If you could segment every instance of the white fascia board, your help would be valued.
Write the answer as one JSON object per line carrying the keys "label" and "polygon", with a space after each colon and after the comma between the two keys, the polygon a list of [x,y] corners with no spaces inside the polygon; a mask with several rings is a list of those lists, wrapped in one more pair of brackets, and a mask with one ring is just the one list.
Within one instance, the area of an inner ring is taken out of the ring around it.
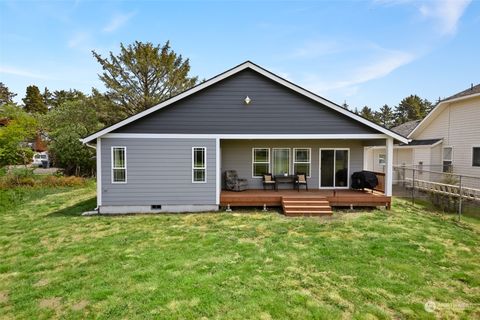
{"label": "white fascia board", "polygon": [[181,138],[190,139],[248,139],[250,140],[271,139],[332,139],[330,140],[339,139],[359,140],[378,139],[386,139],[388,136],[384,134],[153,134],[119,133],[109,133],[102,136],[102,138],[118,138],[133,139],[137,138],[146,139],[183,139]]}
{"label": "white fascia board", "polygon": [[357,121],[362,123],[399,141],[405,143],[409,143],[408,139],[396,133],[359,116],[317,95],[294,84],[258,66],[249,61],[242,64],[216,76],[184,92],[161,103],[102,130],[87,137],[81,140],[84,144],[117,129],[125,125],[163,108],[173,103],[197,92],[237,73],[248,68],[254,70],[270,79],[307,97],[328,107]]}
{"label": "white fascia board", "polygon": [[452,103],[473,98],[480,97],[480,93],[476,94],[461,97],[453,99],[447,100],[442,101],[434,107],[434,108],[414,129],[407,137],[412,138],[416,132],[418,132],[422,130],[420,129],[424,127],[427,125],[434,119],[435,119],[436,115],[440,113],[444,108]]}

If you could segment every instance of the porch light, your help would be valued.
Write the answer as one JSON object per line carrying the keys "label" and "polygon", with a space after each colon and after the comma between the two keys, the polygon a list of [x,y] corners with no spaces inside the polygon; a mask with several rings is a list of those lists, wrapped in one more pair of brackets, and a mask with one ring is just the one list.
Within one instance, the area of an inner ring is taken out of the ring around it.
{"label": "porch light", "polygon": [[244,101],[246,105],[249,105],[252,100],[248,97],[250,96],[247,96]]}

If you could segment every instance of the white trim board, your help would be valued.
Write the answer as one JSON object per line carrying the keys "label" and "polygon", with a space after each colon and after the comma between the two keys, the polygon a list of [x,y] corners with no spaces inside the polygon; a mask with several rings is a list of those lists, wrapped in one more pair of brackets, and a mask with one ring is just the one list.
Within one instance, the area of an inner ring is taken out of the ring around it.
{"label": "white trim board", "polygon": [[386,139],[388,136],[384,134],[157,134],[123,133],[109,133],[101,137],[104,138],[120,138],[133,139],[137,138],[146,139],[183,139],[237,139],[235,140],[244,139],[255,140],[268,139],[326,139],[333,140],[340,139],[357,140],[380,139]]}
{"label": "white trim board", "polygon": [[175,102],[187,97],[212,85],[237,73],[246,69],[251,69],[276,82],[334,110],[393,138],[404,143],[408,143],[409,139],[402,136],[394,132],[374,123],[338,105],[292,83],[272,73],[249,61],[243,63],[202,83],[175,96],[159,104],[121,121],[109,127],[103,129],[83,139],[82,142],[86,143],[96,139],[123,126],[161,109]]}

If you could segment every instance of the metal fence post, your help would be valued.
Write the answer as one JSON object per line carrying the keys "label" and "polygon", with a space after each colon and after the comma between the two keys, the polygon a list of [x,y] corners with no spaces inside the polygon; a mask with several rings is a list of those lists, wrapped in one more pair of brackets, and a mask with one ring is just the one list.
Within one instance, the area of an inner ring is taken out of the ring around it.
{"label": "metal fence post", "polygon": [[415,202],[415,168],[412,168],[412,203],[414,206]]}
{"label": "metal fence post", "polygon": [[458,218],[460,221],[462,210],[462,175],[460,175],[459,178],[459,201],[458,214]]}

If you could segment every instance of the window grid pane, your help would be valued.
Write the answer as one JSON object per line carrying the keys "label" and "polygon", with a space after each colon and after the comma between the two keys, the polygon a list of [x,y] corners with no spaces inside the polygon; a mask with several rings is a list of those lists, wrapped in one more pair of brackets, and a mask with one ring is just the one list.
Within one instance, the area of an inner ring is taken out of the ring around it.
{"label": "window grid pane", "polygon": [[125,149],[123,148],[114,148],[113,151],[113,167],[116,168],[121,168],[121,169],[125,168]]}
{"label": "window grid pane", "polygon": [[452,148],[450,147],[445,147],[443,150],[443,160],[450,161],[452,160]]}
{"label": "window grid pane", "polygon": [[261,177],[265,174],[269,173],[270,167],[270,149],[266,148],[253,148],[253,156],[252,169],[253,177]]}
{"label": "window grid pane", "polygon": [[193,149],[192,160],[192,181],[195,182],[206,182],[206,148],[204,147],[194,147]]}
{"label": "window grid pane", "polygon": [[194,168],[198,168],[202,169],[205,168],[205,149],[203,148],[195,148],[194,151]]}
{"label": "window grid pane", "polygon": [[480,147],[474,147],[473,149],[473,153],[472,166],[480,166]]}
{"label": "window grid pane", "polygon": [[306,174],[309,178],[311,174],[310,170],[311,164],[311,150],[308,148],[298,148],[294,149],[294,160],[293,167],[294,173],[301,173]]}

